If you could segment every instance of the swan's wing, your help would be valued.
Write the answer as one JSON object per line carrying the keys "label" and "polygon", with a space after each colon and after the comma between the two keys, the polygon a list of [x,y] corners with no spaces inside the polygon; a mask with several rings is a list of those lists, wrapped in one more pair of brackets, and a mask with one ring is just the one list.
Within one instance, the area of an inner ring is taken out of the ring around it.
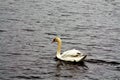
{"label": "swan's wing", "polygon": [[60,56],[65,57],[76,57],[84,55],[78,50],[73,49],[71,50],[66,51]]}

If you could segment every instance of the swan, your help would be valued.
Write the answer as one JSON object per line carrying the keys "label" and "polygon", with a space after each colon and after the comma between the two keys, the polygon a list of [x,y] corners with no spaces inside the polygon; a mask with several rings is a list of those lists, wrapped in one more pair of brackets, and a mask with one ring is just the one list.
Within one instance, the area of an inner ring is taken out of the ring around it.
{"label": "swan", "polygon": [[57,51],[56,55],[57,59],[64,61],[74,62],[78,62],[83,61],[86,57],[88,55],[83,55],[83,53],[82,53],[78,50],[74,49],[66,51],[61,54],[61,51],[62,41],[59,37],[55,37],[52,41],[52,43],[55,42],[57,42],[58,46],[57,47]]}

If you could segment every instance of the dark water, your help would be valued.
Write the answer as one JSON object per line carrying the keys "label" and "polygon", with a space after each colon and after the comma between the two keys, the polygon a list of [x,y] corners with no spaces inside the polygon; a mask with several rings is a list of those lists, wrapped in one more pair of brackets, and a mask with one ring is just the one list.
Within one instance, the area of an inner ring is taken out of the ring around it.
{"label": "dark water", "polygon": [[[120,0],[0,0],[0,80],[120,80]],[[74,48],[78,49],[82,52],[88,55],[86,59],[83,64],[73,64],[57,61],[54,60],[56,49],[56,44],[51,44],[51,40],[57,35],[62,38],[63,42],[63,51]]]}

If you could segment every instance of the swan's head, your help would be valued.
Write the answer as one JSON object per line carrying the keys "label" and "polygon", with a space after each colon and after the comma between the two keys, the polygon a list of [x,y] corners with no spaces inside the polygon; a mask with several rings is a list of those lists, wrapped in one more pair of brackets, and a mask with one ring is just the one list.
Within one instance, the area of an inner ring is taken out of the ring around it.
{"label": "swan's head", "polygon": [[61,42],[61,39],[59,37],[55,37],[52,41],[52,43],[55,42]]}

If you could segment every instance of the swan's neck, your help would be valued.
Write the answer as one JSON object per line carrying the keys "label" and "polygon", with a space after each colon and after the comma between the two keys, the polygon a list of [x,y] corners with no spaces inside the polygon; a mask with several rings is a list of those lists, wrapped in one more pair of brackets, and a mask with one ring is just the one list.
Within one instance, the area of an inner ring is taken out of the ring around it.
{"label": "swan's neck", "polygon": [[60,57],[61,49],[62,43],[61,39],[59,42],[58,40],[57,52],[56,56],[59,57]]}

